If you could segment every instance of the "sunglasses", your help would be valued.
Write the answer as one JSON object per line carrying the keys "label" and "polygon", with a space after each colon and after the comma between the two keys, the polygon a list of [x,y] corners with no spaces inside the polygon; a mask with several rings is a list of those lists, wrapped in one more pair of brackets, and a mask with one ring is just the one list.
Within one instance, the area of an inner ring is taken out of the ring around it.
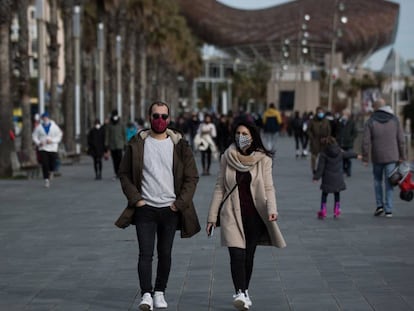
{"label": "sunglasses", "polygon": [[159,119],[160,117],[164,120],[168,119],[169,115],[168,114],[164,114],[154,113],[152,115],[153,119]]}

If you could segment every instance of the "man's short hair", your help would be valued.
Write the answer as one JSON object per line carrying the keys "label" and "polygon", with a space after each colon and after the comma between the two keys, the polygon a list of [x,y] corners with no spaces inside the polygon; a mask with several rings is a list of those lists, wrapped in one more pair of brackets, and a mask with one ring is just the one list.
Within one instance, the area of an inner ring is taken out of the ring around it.
{"label": "man's short hair", "polygon": [[168,115],[170,112],[169,105],[165,102],[158,100],[159,101],[154,101],[150,106],[148,111],[148,115],[151,116],[152,114],[152,110],[154,106],[163,106],[167,107],[168,111]]}
{"label": "man's short hair", "polygon": [[385,106],[386,104],[385,100],[383,98],[379,98],[373,103],[373,107],[375,111],[376,110],[380,108]]}

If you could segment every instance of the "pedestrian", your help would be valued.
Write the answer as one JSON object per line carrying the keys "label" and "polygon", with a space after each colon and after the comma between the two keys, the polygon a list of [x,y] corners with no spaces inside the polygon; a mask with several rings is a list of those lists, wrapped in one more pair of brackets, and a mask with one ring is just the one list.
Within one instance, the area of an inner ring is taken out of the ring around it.
{"label": "pedestrian", "polygon": [[306,147],[304,143],[304,136],[303,127],[304,121],[302,117],[300,115],[299,111],[294,111],[294,116],[291,121],[290,127],[292,130],[293,135],[295,140],[296,154],[296,158],[303,156],[305,151]]}
{"label": "pedestrian", "polygon": [[[234,127],[232,135],[232,143],[221,158],[220,168],[208,215],[206,230],[210,237],[216,225],[219,215],[221,220],[221,244],[229,249],[231,273],[235,292],[233,304],[238,310],[248,310],[252,303],[248,291],[253,269],[255,251],[258,245],[268,245],[283,248],[286,244],[277,224],[278,214],[275,192],[272,175],[272,153],[265,148],[261,139],[259,131],[254,124],[247,121],[242,121]],[[218,209],[226,195],[228,195],[221,210]]]}
{"label": "pedestrian", "polygon": [[316,169],[317,162],[318,156],[321,150],[321,139],[331,135],[330,123],[325,117],[325,113],[323,107],[317,107],[316,114],[311,120],[307,131],[310,143],[311,159],[311,169],[313,174],[315,173]]}
{"label": "pedestrian", "polygon": [[[357,136],[357,129],[354,121],[351,116],[351,111],[347,108],[342,111],[341,116],[338,121],[336,128],[336,138],[339,145],[344,151],[348,151],[353,149],[354,143]],[[351,176],[352,169],[352,163],[350,158],[344,158],[343,163],[343,170],[345,174],[349,177]]]}
{"label": "pedestrian", "polygon": [[102,159],[104,155],[105,151],[105,130],[101,125],[99,119],[96,119],[93,126],[88,133],[87,137],[88,147],[88,153],[93,159],[93,163],[95,175],[95,179],[98,180],[102,179]]}
{"label": "pedestrian", "polygon": [[123,152],[126,142],[126,134],[125,129],[121,123],[119,115],[117,110],[113,110],[111,114],[110,122],[105,126],[105,144],[106,150],[110,150],[110,152],[113,164],[113,167],[115,175],[113,179],[114,180],[119,177],[119,166],[122,158]]}
{"label": "pedestrian", "polygon": [[282,118],[280,112],[275,107],[274,103],[270,103],[268,109],[264,112],[263,117],[263,124],[264,138],[265,144],[268,150],[275,151],[275,146],[276,136],[280,129],[282,124]]}
{"label": "pedestrian", "polygon": [[[122,160],[119,172],[122,189],[128,201],[128,205],[115,224],[122,229],[131,224],[135,224],[139,249],[138,266],[138,272],[141,294],[140,310],[153,310],[153,308],[167,308],[168,304],[164,298],[171,267],[171,254],[176,230],[181,230],[181,238],[188,238],[200,231],[199,221],[193,203],[193,198],[198,180],[198,173],[192,150],[182,134],[167,127],[170,121],[169,107],[165,102],[157,101],[151,104],[148,115],[151,128],[142,130],[134,137],[129,142]],[[152,281],[152,265],[155,241],[158,261],[156,277],[154,287]]]}
{"label": "pedestrian", "polygon": [[[320,179],[322,179],[320,189],[322,190],[321,205],[320,209],[318,212],[318,218],[323,219],[326,217],[327,213],[326,202],[327,204],[327,197],[329,193],[334,193],[334,205],[333,214],[336,219],[341,214],[340,201],[340,191],[346,190],[346,185],[344,181],[342,163],[343,165],[343,159],[348,158],[357,158],[358,156],[354,151],[343,151],[337,143],[334,137],[328,136],[321,139],[321,143],[322,149],[320,153],[316,172],[313,176],[313,180],[315,183]],[[359,158],[363,158],[360,155]]]}
{"label": "pedestrian", "polygon": [[44,112],[41,116],[41,121],[35,128],[32,134],[32,139],[34,143],[37,147],[39,151],[40,159],[45,187],[48,188],[50,187],[50,182],[53,177],[53,172],[54,172],[58,155],[58,146],[62,139],[62,132],[58,125],[54,121],[49,118],[48,112]]}
{"label": "pedestrian", "polygon": [[[385,217],[392,217],[393,205],[393,188],[388,179],[389,175],[396,166],[398,162],[402,162],[406,159],[405,152],[405,145],[403,129],[398,118],[394,114],[390,106],[386,105],[385,99],[379,98],[374,104],[375,111],[367,121],[364,128],[362,147],[363,162],[366,167],[370,156],[373,166],[373,173],[376,204],[375,216],[380,216],[385,212]],[[384,203],[383,184],[385,184],[385,201]]]}
{"label": "pedestrian", "polygon": [[126,142],[127,142],[135,135],[137,134],[138,128],[135,122],[130,121],[127,123],[126,130]]}
{"label": "pedestrian", "polygon": [[230,136],[231,131],[231,127],[229,123],[229,121],[226,115],[221,115],[218,122],[216,127],[217,131],[217,135],[216,139],[218,148],[220,155],[224,153],[224,152],[230,144],[231,138],[230,140],[231,134]]}
{"label": "pedestrian", "polygon": [[210,171],[212,156],[212,154],[216,160],[218,157],[218,153],[216,145],[214,139],[216,138],[217,134],[216,126],[212,121],[211,115],[207,114],[204,117],[204,121],[200,125],[198,129],[197,134],[194,141],[194,145],[198,147],[198,149],[201,153],[201,159],[203,172],[202,173],[203,176],[206,176],[210,175]]}

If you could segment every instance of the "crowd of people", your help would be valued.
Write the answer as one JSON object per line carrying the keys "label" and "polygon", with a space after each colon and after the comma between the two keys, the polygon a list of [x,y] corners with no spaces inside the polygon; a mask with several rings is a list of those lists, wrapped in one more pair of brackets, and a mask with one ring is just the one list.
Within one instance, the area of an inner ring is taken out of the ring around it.
{"label": "crowd of people", "polygon": [[[365,124],[362,136],[362,154],[354,153],[354,143],[357,136],[357,128],[350,111],[345,109],[335,116],[318,106],[314,112],[302,113],[295,111],[290,118],[271,103],[262,115],[251,115],[242,110],[236,115],[221,115],[195,113],[172,120],[169,105],[161,101],[152,102],[146,118],[148,126],[144,127],[144,121],[124,125],[115,109],[103,126],[98,119],[88,133],[88,153],[93,159],[93,167],[97,181],[102,179],[102,159],[112,158],[114,180],[119,179],[128,204],[115,223],[120,229],[135,224],[138,246],[138,274],[141,297],[139,309],[144,311],[168,307],[165,293],[170,273],[172,249],[176,230],[180,230],[182,238],[190,238],[202,230],[193,201],[199,177],[210,175],[211,161],[219,161],[219,167],[206,221],[205,233],[211,237],[218,226],[221,231],[221,245],[228,248],[230,260],[230,270],[234,288],[233,305],[237,310],[248,310],[253,304],[249,291],[257,245],[264,245],[285,248],[286,243],[278,225],[278,210],[274,183],[272,174],[278,136],[292,136],[295,142],[292,156],[305,159],[310,152],[310,166],[313,182],[320,183],[321,203],[316,217],[324,220],[327,216],[327,199],[330,192],[334,195],[333,216],[337,219],[341,214],[340,192],[346,189],[344,176],[352,177],[352,158],[361,159],[366,166],[372,160],[375,197],[374,216],[392,217],[393,205],[393,189],[387,177],[398,164],[406,160],[404,134],[398,118],[381,97],[374,104],[375,110]],[[62,132],[45,112],[33,130],[33,140],[39,152],[46,187],[50,187]],[[157,266],[154,283],[152,273],[153,255],[157,250]],[[195,158],[197,151],[201,156],[201,175],[198,170]]]}

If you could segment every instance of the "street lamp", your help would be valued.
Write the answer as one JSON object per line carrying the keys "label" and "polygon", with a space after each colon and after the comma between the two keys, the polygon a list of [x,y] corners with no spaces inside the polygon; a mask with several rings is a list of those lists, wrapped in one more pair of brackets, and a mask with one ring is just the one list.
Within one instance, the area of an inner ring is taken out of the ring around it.
{"label": "street lamp", "polygon": [[[333,64],[334,58],[336,51],[336,45],[338,37],[342,37],[342,30],[338,26],[338,13],[342,13],[345,9],[345,6],[343,2],[339,2],[339,0],[335,0],[335,7],[333,17],[333,33],[331,47],[331,51],[329,69],[329,79],[328,102],[328,111],[332,111],[333,89],[334,78],[333,75]],[[341,16],[340,20],[339,18],[340,23],[345,24],[349,21],[346,16]]]}
{"label": "street lamp", "polygon": [[99,110],[99,118],[102,125],[104,121],[104,71],[105,73],[104,64],[104,27],[103,23],[99,23],[98,25],[97,42],[98,57],[99,63],[99,75],[98,80],[99,98],[98,103],[99,101],[99,109],[97,109],[97,113]]}
{"label": "street lamp", "polygon": [[115,53],[117,72],[117,108],[119,116],[122,116],[122,89],[121,91],[122,85],[122,53],[121,48],[122,50],[121,43],[121,36],[117,34],[116,39],[116,49]]}
{"label": "street lamp", "polygon": [[74,48],[75,70],[75,130],[76,154],[80,154],[80,131],[81,133],[80,126],[80,6],[74,6],[73,15],[73,30]]}

